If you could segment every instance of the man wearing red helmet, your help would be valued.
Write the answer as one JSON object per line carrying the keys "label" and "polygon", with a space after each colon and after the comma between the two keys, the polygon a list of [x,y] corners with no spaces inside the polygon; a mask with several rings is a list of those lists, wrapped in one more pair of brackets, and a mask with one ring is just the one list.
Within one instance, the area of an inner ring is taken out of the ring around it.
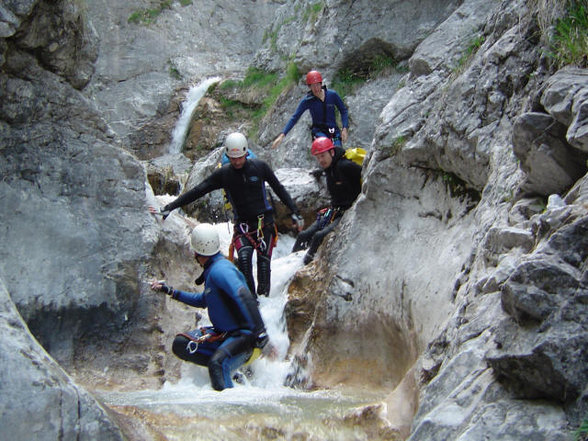
{"label": "man wearing red helmet", "polygon": [[[331,139],[336,146],[341,146],[342,142],[346,142],[348,133],[348,113],[347,109],[339,95],[334,91],[326,88],[323,84],[322,76],[318,71],[312,70],[306,76],[306,82],[310,89],[307,95],[302,99],[294,113],[284,128],[282,132],[273,142],[272,148],[277,148],[287,134],[294,126],[305,111],[309,110],[312,118],[312,124],[311,131],[313,139],[320,137],[327,137]],[[339,110],[343,127],[341,131],[337,124],[336,119],[335,108]]]}
{"label": "man wearing red helmet", "polygon": [[344,213],[353,203],[361,191],[361,166],[345,157],[345,152],[341,147],[336,147],[328,137],[318,137],[312,143],[311,152],[326,175],[327,189],[331,198],[331,206],[318,212],[317,219],[310,227],[299,234],[292,251],[295,252],[308,247],[308,251],[304,257],[304,263],[307,264],[311,262],[318,248],[327,234],[331,232],[340,221]]}

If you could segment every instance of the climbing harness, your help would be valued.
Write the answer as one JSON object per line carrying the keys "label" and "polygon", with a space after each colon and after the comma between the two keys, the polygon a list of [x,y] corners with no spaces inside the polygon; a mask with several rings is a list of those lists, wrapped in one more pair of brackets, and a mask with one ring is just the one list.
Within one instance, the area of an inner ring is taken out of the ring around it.
{"label": "climbing harness", "polygon": [[[204,342],[223,342],[228,337],[228,333],[226,332],[218,334],[208,328],[200,328],[201,335],[199,337],[195,337],[188,333],[177,334],[184,337],[189,340],[186,346],[186,350],[192,355],[196,353],[200,344]],[[250,356],[244,364],[244,366],[248,366],[262,355],[262,350],[258,347],[254,347]]]}
{"label": "climbing harness", "polygon": [[317,213],[317,221],[319,229],[320,230],[324,228],[328,225],[333,222],[340,210],[341,209],[329,207],[321,209]]}
{"label": "climbing harness", "polygon": [[186,350],[192,355],[197,352],[200,343],[207,342],[224,341],[227,336],[226,332],[218,334],[211,330],[206,328],[200,328],[201,336],[195,337],[188,333],[184,333],[178,334],[188,339],[189,340],[186,346]]}
{"label": "climbing harness", "polygon": [[263,220],[264,216],[262,215],[258,215],[257,229],[256,234],[257,232],[257,239],[259,243],[259,248],[261,252],[265,252],[267,248],[267,244],[265,242],[263,232]]}
{"label": "climbing harness", "polygon": [[[263,253],[265,253],[268,248],[268,246],[265,241],[263,229],[265,225],[264,222],[264,215],[262,214],[257,217],[257,226],[255,232],[255,238],[249,230],[249,225],[247,222],[243,222],[239,223],[238,228],[240,234],[246,237],[255,249]],[[271,246],[274,247],[277,243],[277,228],[274,223],[275,236]],[[239,237],[236,234],[232,242],[232,243]]]}

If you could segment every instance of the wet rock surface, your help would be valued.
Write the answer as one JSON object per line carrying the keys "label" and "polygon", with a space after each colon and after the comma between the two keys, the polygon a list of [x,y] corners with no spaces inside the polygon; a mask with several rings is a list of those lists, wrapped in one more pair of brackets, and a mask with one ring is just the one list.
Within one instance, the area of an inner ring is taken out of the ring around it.
{"label": "wet rock surface", "polygon": [[[330,81],[342,67],[360,72],[380,55],[392,57],[409,71],[389,71],[358,86],[346,99],[351,112],[350,145],[366,147],[362,194],[310,264],[293,281],[285,311],[292,343],[290,355],[308,376],[298,382],[309,387],[332,387],[338,384],[390,390],[388,398],[351,414],[343,421],[360,422],[375,439],[399,436],[408,440],[568,439],[586,415],[587,242],[588,185],[586,175],[586,69],[553,69],[539,51],[536,6],[520,1],[422,2],[418,13],[411,2],[329,2],[318,12],[307,2],[246,2],[247,9],[234,2],[202,2],[198,8],[175,3],[150,26],[127,21],[144,2],[91,2],[85,11],[68,2],[31,1],[5,4],[0,20],[0,156],[0,239],[0,274],[6,286],[6,311],[0,319],[6,335],[4,397],[19,392],[20,383],[39,396],[38,425],[50,440],[57,429],[42,422],[58,421],[62,432],[83,439],[120,439],[120,433],[101,408],[36,345],[10,305],[14,304],[42,347],[77,381],[93,387],[151,388],[179,375],[179,364],[165,346],[175,328],[194,326],[194,313],[150,292],[145,281],[152,277],[174,279],[178,288],[192,289],[198,273],[188,254],[187,235],[194,222],[225,220],[220,191],[162,222],[146,209],[195,184],[218,165],[223,135],[234,129],[219,109],[220,96],[209,94],[196,110],[184,154],[166,157],[167,136],[186,90],[198,80],[215,75],[240,78],[250,65],[283,70],[290,55],[302,71],[318,67]],[[317,167],[308,153],[308,120],[301,120],[277,151],[268,147],[307,90],[302,81],[281,95],[261,125],[253,148],[275,169],[311,223],[315,211],[326,203],[323,183],[307,173]],[[27,401],[12,401],[16,407],[2,413],[2,434],[14,439]],[[87,409],[79,420],[68,410],[51,419],[57,401],[65,408]],[[282,230],[289,230],[288,214],[277,204]],[[230,96],[255,106],[260,97]],[[234,23],[246,23],[241,38],[236,38]],[[474,40],[478,48],[465,57]],[[105,424],[89,424],[86,417]]]}

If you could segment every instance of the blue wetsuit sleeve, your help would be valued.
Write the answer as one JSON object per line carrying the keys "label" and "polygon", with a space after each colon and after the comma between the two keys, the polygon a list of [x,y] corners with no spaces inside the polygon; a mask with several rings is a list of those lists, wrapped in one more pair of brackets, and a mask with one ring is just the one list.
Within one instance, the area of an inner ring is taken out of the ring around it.
{"label": "blue wetsuit sleeve", "polygon": [[222,188],[222,172],[223,168],[216,170],[199,184],[183,194],[167,205],[164,208],[168,210],[173,210],[177,208],[190,203],[205,195],[213,190]]}
{"label": "blue wetsuit sleeve", "polygon": [[175,290],[173,298],[179,301],[188,305],[200,308],[206,308],[207,306],[205,298],[203,293],[196,293],[183,291],[179,290]]}
{"label": "blue wetsuit sleeve", "polygon": [[285,136],[291,130],[305,111],[308,110],[308,101],[305,97],[305,99],[301,100],[295,112],[290,119],[284,128],[282,132]]}
{"label": "blue wetsuit sleeve", "polygon": [[344,128],[348,128],[349,126],[348,116],[348,112],[347,108],[338,94],[335,91],[334,95],[335,103],[341,115],[341,120],[343,129]]}

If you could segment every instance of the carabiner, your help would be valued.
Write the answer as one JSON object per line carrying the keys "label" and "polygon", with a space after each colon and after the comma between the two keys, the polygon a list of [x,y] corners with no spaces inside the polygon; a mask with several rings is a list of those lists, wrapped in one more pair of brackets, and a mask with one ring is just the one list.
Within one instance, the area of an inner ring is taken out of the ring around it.
{"label": "carabiner", "polygon": [[192,340],[190,341],[189,341],[186,348],[191,355],[193,355],[197,350],[199,345],[198,342]]}

